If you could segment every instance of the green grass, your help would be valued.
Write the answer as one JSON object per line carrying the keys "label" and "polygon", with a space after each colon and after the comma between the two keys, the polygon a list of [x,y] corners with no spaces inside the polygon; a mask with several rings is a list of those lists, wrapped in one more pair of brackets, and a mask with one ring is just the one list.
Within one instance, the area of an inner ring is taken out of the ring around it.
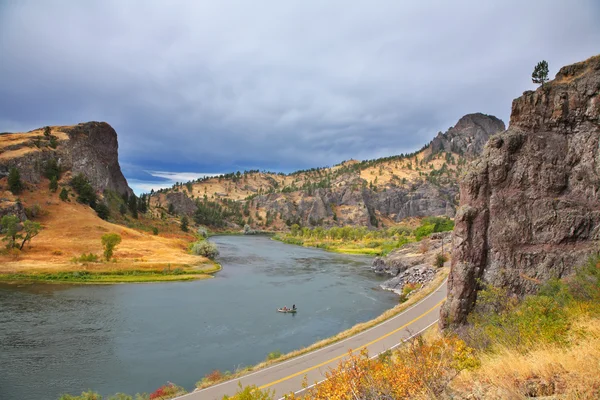
{"label": "green grass", "polygon": [[60,283],[95,284],[130,283],[139,283],[196,280],[210,278],[212,274],[219,271],[222,267],[216,263],[210,267],[199,269],[186,269],[176,268],[172,270],[163,270],[163,272],[150,270],[123,270],[96,272],[84,271],[57,272],[55,273],[32,273],[0,274],[0,282],[16,283],[21,282]]}

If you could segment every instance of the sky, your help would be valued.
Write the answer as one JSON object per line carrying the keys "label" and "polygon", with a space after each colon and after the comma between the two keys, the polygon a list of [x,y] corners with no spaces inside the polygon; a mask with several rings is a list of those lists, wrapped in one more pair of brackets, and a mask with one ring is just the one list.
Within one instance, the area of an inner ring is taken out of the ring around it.
{"label": "sky", "polygon": [[512,99],[537,86],[530,81],[534,65],[542,59],[548,60],[551,78],[563,66],[600,53],[600,2],[596,0],[409,1],[265,0],[173,1],[79,0],[0,0],[0,132],[26,131],[48,125],[69,125],[87,121],[106,121],[118,131],[120,167],[137,193],[206,175],[256,169],[283,172],[335,164],[348,159],[368,159],[414,151],[457,122],[466,113],[481,112],[497,116],[508,124]]}

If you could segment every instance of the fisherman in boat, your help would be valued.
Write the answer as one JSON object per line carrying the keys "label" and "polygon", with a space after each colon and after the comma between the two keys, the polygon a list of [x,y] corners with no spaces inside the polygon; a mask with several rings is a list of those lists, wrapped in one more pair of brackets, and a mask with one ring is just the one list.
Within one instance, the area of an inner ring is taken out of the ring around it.
{"label": "fisherman in boat", "polygon": [[296,307],[294,303],[292,309],[294,312],[296,309]]}

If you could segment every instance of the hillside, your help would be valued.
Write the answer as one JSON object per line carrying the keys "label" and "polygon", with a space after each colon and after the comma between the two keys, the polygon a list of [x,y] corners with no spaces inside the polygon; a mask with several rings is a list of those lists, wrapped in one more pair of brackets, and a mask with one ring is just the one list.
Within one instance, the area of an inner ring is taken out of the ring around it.
{"label": "hillside", "polygon": [[[135,217],[126,207],[126,199],[134,199],[137,206],[142,201],[134,196],[119,168],[117,137],[116,132],[106,123],[91,122],[74,126],[47,127],[24,133],[0,134],[0,217],[15,215],[22,222],[29,220],[40,224],[41,230],[23,249],[4,249],[0,253],[0,280],[28,280],[32,279],[95,282],[186,279],[206,277],[204,273],[215,269],[215,265],[206,258],[188,254],[187,249],[194,236],[180,231],[178,221],[153,220],[141,213]],[[115,250],[113,262],[101,262],[81,256],[92,253],[102,258],[103,247],[100,238],[107,233],[118,233],[122,240]],[[9,189],[9,175],[11,170],[19,172],[22,189],[14,195]],[[82,192],[78,192],[74,177],[85,183]],[[102,207],[107,214],[100,218]],[[52,180],[56,186],[51,190]]]}
{"label": "hillside", "polygon": [[484,144],[491,135],[504,130],[504,123],[495,117],[482,114],[470,114],[461,118],[456,125],[438,136],[418,152],[365,161],[349,160],[333,167],[317,168],[287,174],[255,171],[245,171],[179,184],[168,190],[161,190],[151,195],[150,204],[156,215],[171,211],[175,214],[193,216],[198,223],[239,230],[246,224],[261,230],[281,230],[293,224],[304,226],[339,226],[354,225],[370,227],[391,226],[407,218],[437,215],[453,216],[456,208],[458,191],[457,179],[464,165],[479,154]]}

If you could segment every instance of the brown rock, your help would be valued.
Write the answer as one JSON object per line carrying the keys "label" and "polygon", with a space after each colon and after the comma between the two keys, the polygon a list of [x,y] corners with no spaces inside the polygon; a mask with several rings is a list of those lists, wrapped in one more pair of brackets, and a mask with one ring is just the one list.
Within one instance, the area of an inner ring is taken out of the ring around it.
{"label": "brown rock", "polygon": [[513,101],[511,120],[508,130],[489,141],[481,158],[473,163],[460,184],[460,203],[455,222],[453,259],[448,288],[448,299],[442,311],[442,326],[464,322],[476,299],[478,278],[490,284],[509,288],[510,293],[521,295],[535,292],[541,283],[552,277],[561,277],[569,273],[595,250],[600,236],[600,156],[599,147],[600,125],[600,56],[595,56],[584,62],[562,68],[555,79],[534,92],[525,92],[523,96]]}

